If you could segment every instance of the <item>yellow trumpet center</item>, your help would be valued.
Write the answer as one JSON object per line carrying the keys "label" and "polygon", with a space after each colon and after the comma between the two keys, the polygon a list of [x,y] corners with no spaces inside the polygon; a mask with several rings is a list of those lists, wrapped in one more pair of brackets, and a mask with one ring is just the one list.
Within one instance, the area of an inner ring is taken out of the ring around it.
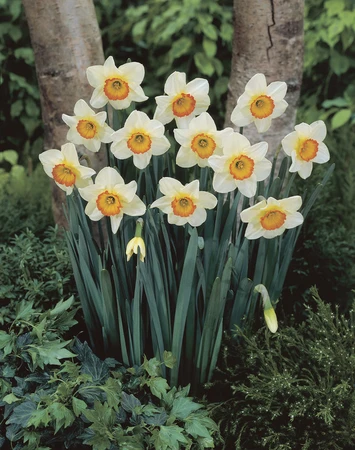
{"label": "yellow trumpet center", "polygon": [[122,208],[119,196],[115,193],[107,191],[101,193],[98,197],[96,201],[97,208],[100,210],[103,215],[108,216],[113,216],[119,214]]}
{"label": "yellow trumpet center", "polygon": [[96,122],[84,119],[79,121],[76,127],[76,128],[78,132],[82,137],[86,139],[90,139],[94,138],[97,132],[97,126]]}
{"label": "yellow trumpet center", "polygon": [[137,154],[141,154],[147,152],[151,147],[152,142],[150,136],[142,132],[136,132],[131,135],[127,142],[127,145],[133,153]]}
{"label": "yellow trumpet center", "polygon": [[183,117],[187,116],[191,114],[195,108],[196,102],[195,98],[191,95],[190,94],[180,93],[174,100],[172,104],[172,110],[174,115],[178,117]]}
{"label": "yellow trumpet center", "polygon": [[193,201],[189,196],[186,196],[182,197],[175,197],[171,204],[173,211],[175,215],[183,217],[187,217],[193,214],[196,208],[196,206]]}
{"label": "yellow trumpet center", "polygon": [[248,178],[253,174],[254,168],[254,160],[250,158],[245,155],[240,155],[232,160],[231,164],[230,162],[229,170],[234,179],[239,180],[243,180]]}
{"label": "yellow trumpet center", "polygon": [[120,78],[111,78],[105,80],[104,91],[105,95],[111,100],[121,100],[126,99],[129,93],[129,86],[127,82]]}
{"label": "yellow trumpet center", "polygon": [[299,157],[300,158],[305,161],[309,161],[313,159],[317,155],[318,151],[318,143],[316,140],[312,139],[307,139],[300,142],[297,149],[297,153]]}
{"label": "yellow trumpet center", "polygon": [[215,142],[211,137],[206,134],[201,133],[195,136],[191,142],[191,148],[200,158],[205,159],[211,156],[213,153],[216,147],[216,143]]}
{"label": "yellow trumpet center", "polygon": [[270,209],[267,209],[269,210],[263,212],[263,214],[260,218],[260,222],[262,227],[267,230],[274,230],[280,228],[284,223],[286,219],[286,214],[282,211],[278,209],[274,208]]}
{"label": "yellow trumpet center", "polygon": [[67,163],[62,163],[64,164],[57,164],[52,170],[53,179],[59,184],[65,185],[66,187],[73,186],[75,183],[78,172],[74,167]]}
{"label": "yellow trumpet center", "polygon": [[275,106],[274,102],[272,98],[266,95],[261,95],[256,98],[255,98],[250,106],[250,110],[252,115],[256,118],[258,119],[262,119],[270,116],[274,110]]}

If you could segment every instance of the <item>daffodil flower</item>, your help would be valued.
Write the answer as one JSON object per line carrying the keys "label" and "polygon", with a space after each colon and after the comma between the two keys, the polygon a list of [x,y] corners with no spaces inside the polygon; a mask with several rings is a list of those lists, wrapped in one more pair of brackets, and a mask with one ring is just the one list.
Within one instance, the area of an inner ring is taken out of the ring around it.
{"label": "daffodil flower", "polygon": [[268,149],[268,145],[265,141],[252,146],[246,137],[236,132],[225,135],[223,142],[223,156],[211,156],[208,161],[215,173],[213,180],[213,187],[216,192],[225,193],[230,192],[238,188],[241,193],[249,198],[255,195],[258,181],[264,180],[270,175],[272,164],[265,157]]}
{"label": "daffodil flower", "polygon": [[285,230],[293,228],[302,224],[304,219],[301,213],[296,211],[302,206],[302,198],[299,196],[294,196],[285,199],[277,200],[271,197],[258,203],[251,207],[244,210],[239,214],[242,221],[248,223],[248,224],[245,234],[246,239],[257,239],[263,236],[268,239],[281,235]]}
{"label": "daffodil flower", "polygon": [[195,180],[183,186],[178,180],[168,177],[164,177],[159,182],[159,189],[164,196],[155,201],[151,204],[151,208],[158,207],[164,213],[168,215],[168,221],[170,224],[181,225],[188,223],[192,226],[196,227],[200,225],[206,220],[207,216],[206,209],[212,209],[217,205],[217,200],[214,195],[204,191],[199,191],[199,181]]}
{"label": "daffodil flower", "polygon": [[291,156],[292,160],[291,166],[289,170],[291,172],[298,172],[301,178],[306,179],[312,174],[313,163],[319,163],[321,164],[329,161],[330,157],[328,148],[323,142],[327,132],[325,123],[320,120],[309,125],[305,123],[300,124],[295,126],[295,131],[287,135],[282,141],[282,145],[283,149],[287,155]]}
{"label": "daffodil flower", "polygon": [[74,186],[79,187],[85,187],[92,183],[91,177],[96,173],[94,170],[88,167],[80,165],[77,152],[73,143],[67,143],[61,146],[61,150],[53,149],[48,150],[40,154],[39,158],[43,166],[45,172],[49,177],[53,178],[56,184],[68,195],[72,193]]}
{"label": "daffodil flower", "polygon": [[274,309],[271,303],[270,298],[268,292],[266,288],[263,284],[259,284],[253,289],[257,292],[261,294],[262,302],[263,302],[264,314],[265,321],[267,326],[272,333],[276,333],[276,332],[278,328],[278,323],[276,314]]}
{"label": "daffodil flower", "polygon": [[69,116],[65,114],[62,115],[62,119],[70,128],[67,134],[67,140],[78,145],[84,145],[90,152],[99,152],[102,143],[109,143],[113,141],[111,136],[114,131],[105,123],[107,115],[106,112],[95,113],[83,99],[79,99],[74,106],[74,116]]}
{"label": "daffodil flower", "polygon": [[80,196],[88,202],[85,209],[85,213],[94,221],[98,221],[105,216],[110,218],[112,232],[116,233],[122,220],[124,214],[132,216],[141,216],[146,212],[146,207],[136,194],[137,184],[135,181],[125,184],[123,179],[115,169],[110,167],[105,167],[96,175],[95,184],[79,189]]}
{"label": "daffodil flower", "polygon": [[175,72],[170,75],[166,81],[164,88],[165,95],[156,97],[157,108],[153,118],[160,121],[164,124],[170,123],[175,118],[178,128],[187,128],[192,118],[206,111],[210,104],[210,99],[208,95],[209,87],[208,80],[197,78],[186,84],[186,74],[182,72]]}
{"label": "daffodil flower", "polygon": [[196,164],[200,167],[205,167],[209,166],[208,158],[214,155],[222,155],[222,137],[233,132],[233,128],[228,128],[224,130],[218,131],[214,121],[210,115],[206,112],[204,112],[197,117],[193,118],[189,124],[187,129],[174,129],[174,136],[176,140],[181,146],[176,157],[176,164],[181,167],[187,168],[195,166]]}
{"label": "daffodil flower", "polygon": [[143,263],[146,255],[146,249],[144,241],[141,236],[143,225],[143,221],[141,218],[137,220],[136,227],[135,237],[129,241],[127,245],[126,250],[127,261],[128,261],[132,258],[133,253],[138,255],[138,251],[139,251],[139,255],[141,263],[142,261]]}
{"label": "daffodil flower", "polygon": [[115,132],[112,136],[114,142],[111,146],[111,150],[117,159],[126,159],[133,156],[133,162],[136,167],[143,170],[150,162],[152,155],[162,155],[169,149],[170,145],[169,141],[164,135],[165,127],[157,120],[153,120],[149,119],[148,115],[142,112],[137,111],[133,111],[127,119],[123,128]]}
{"label": "daffodil flower", "polygon": [[287,89],[286,83],[277,81],[267,85],[266,79],[264,75],[259,73],[253,76],[246,85],[244,93],[237,99],[237,104],[232,113],[231,120],[236,126],[243,127],[254,122],[259,133],[265,132],[270,128],[272,119],[276,118],[282,115],[288,105],[284,99]]}
{"label": "daffodil flower", "polygon": [[98,65],[87,68],[87,77],[90,85],[95,88],[90,101],[91,105],[96,108],[100,108],[110,103],[112,107],[118,110],[125,109],[129,107],[132,101],[141,102],[148,99],[140,85],[143,80],[145,72],[143,65],[137,62],[131,62],[123,64],[117,68],[112,56],[109,56],[103,65]]}

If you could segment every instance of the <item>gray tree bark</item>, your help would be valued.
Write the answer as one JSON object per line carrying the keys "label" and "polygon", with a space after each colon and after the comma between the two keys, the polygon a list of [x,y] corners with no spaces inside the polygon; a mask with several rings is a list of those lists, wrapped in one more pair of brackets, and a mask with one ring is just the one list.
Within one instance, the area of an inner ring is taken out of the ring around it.
{"label": "gray tree bark", "polygon": [[273,120],[271,127],[265,134],[258,133],[253,123],[244,128],[243,133],[253,144],[264,140],[269,143],[269,155],[273,155],[279,146],[283,137],[294,129],[297,105],[299,99],[302,80],[303,64],[303,22],[304,0],[234,0],[234,13],[235,19],[232,58],[232,65],[226,111],[225,126],[233,126],[230,117],[239,97],[244,91],[245,85],[250,78],[257,73],[264,73],[268,84],[274,81],[285,81],[288,86],[287,94],[285,98],[289,105],[284,114],[279,118]]}
{"label": "gray tree bark", "polygon": [[[74,115],[73,110],[76,101],[81,98],[88,102],[93,89],[89,84],[86,78],[86,68],[92,65],[102,64],[104,60],[101,37],[93,2],[92,0],[31,0],[22,0],[29,27],[31,40],[35,56],[36,69],[40,92],[43,124],[44,124],[44,149],[58,149],[66,142],[67,126],[62,120],[62,114]],[[53,183],[53,212],[56,223],[65,226],[65,220],[61,205],[65,202],[65,193]],[[94,154],[88,151],[83,147],[79,147],[79,154],[88,154],[93,169],[98,170],[105,165],[105,155],[101,152]]]}

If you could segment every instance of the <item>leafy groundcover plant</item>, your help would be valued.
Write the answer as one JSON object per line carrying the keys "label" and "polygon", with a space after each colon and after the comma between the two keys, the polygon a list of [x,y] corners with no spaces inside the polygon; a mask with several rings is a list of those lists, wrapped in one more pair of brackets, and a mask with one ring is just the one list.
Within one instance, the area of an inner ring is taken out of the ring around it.
{"label": "leafy groundcover plant", "polygon": [[145,357],[142,365],[126,368],[113,359],[100,360],[85,343],[76,340],[74,345],[63,338],[76,322],[74,318],[77,308],[73,307],[73,296],[45,312],[35,308],[32,301],[22,301],[8,313],[8,319],[11,323],[8,331],[0,331],[0,356],[2,363],[0,369],[0,406],[2,418],[0,436],[0,448],[36,450],[88,448],[99,450],[124,448],[133,450],[156,449],[165,450],[183,448],[210,448],[214,446],[212,437],[217,431],[217,425],[208,417],[206,409],[189,397],[189,387],[171,389],[161,374],[162,365],[171,366],[174,361],[170,353],[165,353],[164,365],[154,358],[148,361]]}
{"label": "leafy groundcover plant", "polygon": [[[326,163],[330,155],[324,142],[326,128],[322,121],[299,125],[281,142],[285,153],[279,172],[275,174],[276,160],[272,163],[266,158],[268,143],[260,142],[253,145],[241,134],[230,129],[218,130],[207,110],[210,104],[208,80],[198,78],[187,82],[185,73],[173,72],[166,81],[163,95],[155,97],[157,105],[153,120],[143,112],[133,110],[133,103],[148,100],[141,86],[144,78],[144,68],[141,63],[130,62],[117,67],[111,56],[102,65],[87,68],[88,83],[94,88],[90,102],[94,108],[106,107],[106,111],[94,112],[82,98],[75,103],[74,116],[62,115],[69,128],[67,138],[70,142],[57,149],[48,150],[40,155],[44,170],[68,196],[67,215],[70,228],[66,235],[75,278],[92,347],[104,357],[113,357],[127,366],[140,365],[144,354],[163,360],[164,352],[172,352],[176,362],[167,372],[162,366],[163,374],[173,386],[191,382],[195,390],[211,377],[218,357],[223,331],[242,325],[253,316],[259,291],[254,288],[262,283],[264,308],[275,323],[276,315],[270,313],[279,297],[301,225],[334,167],[329,169],[322,182],[311,195],[288,197],[296,173],[289,177],[289,172],[297,172],[303,178],[310,176],[314,163]],[[256,74],[248,83],[232,114],[232,121],[238,126],[255,125],[260,132],[265,132],[286,109],[286,82],[267,83],[264,74]],[[100,170],[93,181],[94,170],[82,164],[74,144],[82,144],[91,152],[99,151],[101,141],[106,144],[108,166]],[[172,132],[180,148],[175,152],[171,135],[165,137],[165,126],[173,121],[178,125]],[[136,250],[138,258],[131,257]]]}
{"label": "leafy groundcover plant", "polygon": [[213,417],[220,425],[225,449],[237,449],[302,450],[311,449],[324,450],[352,450],[355,445],[355,431],[354,427],[355,413],[355,317],[353,307],[346,318],[338,310],[321,300],[315,288],[311,288],[316,307],[314,311],[306,306],[307,319],[297,326],[282,326],[278,333],[271,335],[268,330],[261,329],[253,336],[249,337],[238,331],[238,336],[243,336],[240,346],[232,342],[226,343],[223,353],[224,357],[212,388],[212,393],[229,387],[230,391],[224,402],[211,407]]}

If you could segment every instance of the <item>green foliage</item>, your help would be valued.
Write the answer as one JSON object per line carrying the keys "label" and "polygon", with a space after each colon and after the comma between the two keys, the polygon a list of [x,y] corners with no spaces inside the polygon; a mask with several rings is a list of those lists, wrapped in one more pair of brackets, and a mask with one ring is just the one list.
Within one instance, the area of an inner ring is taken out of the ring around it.
{"label": "green foliage", "polygon": [[331,130],[355,123],[355,83],[353,75],[355,64],[355,53],[353,44],[355,40],[355,8],[352,0],[307,0],[305,4],[305,43],[304,74],[302,90],[302,108],[309,121],[320,119],[325,120],[331,118]]}
{"label": "green foliage", "polygon": [[[107,56],[112,55],[120,65],[129,59],[143,63],[146,70],[144,90],[147,96],[152,97],[163,94],[162,88],[167,77],[175,70],[187,73],[187,81],[202,76],[208,78],[212,86],[210,90],[211,104],[210,111],[220,127],[224,121],[225,105],[228,81],[230,73],[231,47],[233,31],[232,16],[232,0],[225,0],[219,3],[212,0],[162,0],[151,0],[144,2],[137,2],[133,5],[127,1],[96,1],[96,7],[99,21],[103,35],[104,46]],[[154,106],[143,105],[143,109],[152,115]]]}
{"label": "green foliage", "polygon": [[42,237],[37,236],[29,229],[17,235],[0,245],[0,298],[2,302],[11,302],[6,308],[2,309],[0,316],[0,325],[9,324],[11,320],[10,314],[14,304],[18,303],[24,300],[34,301],[38,304],[48,303],[53,304],[74,292],[74,286],[70,284],[72,273],[69,257],[63,237],[58,235],[58,228],[49,228]]}
{"label": "green foliage", "polygon": [[34,171],[28,171],[22,166],[17,164],[18,158],[18,153],[13,150],[8,150],[0,153],[0,242],[5,241],[16,233],[30,227],[36,233],[43,231],[47,226],[53,222],[51,210],[51,191],[47,176],[44,173],[42,167],[38,166]]}
{"label": "green foliage", "polygon": [[0,150],[14,149],[21,154],[21,162],[25,164],[29,160],[37,161],[38,154],[42,151],[43,144],[41,116],[39,104],[39,95],[34,64],[34,55],[30,44],[29,33],[25,17],[23,12],[21,0],[0,0],[0,61],[1,67],[0,90],[0,96],[2,100],[0,107],[0,121],[2,125],[0,136]]}
{"label": "green foliage", "polygon": [[161,364],[157,359],[145,360],[142,365],[127,369],[112,359],[101,360],[94,355],[88,346],[77,341],[73,347],[68,349],[69,341],[63,341],[61,334],[75,323],[73,319],[75,312],[72,308],[73,299],[61,302],[52,310],[42,313],[32,309],[32,302],[22,302],[9,333],[0,333],[1,379],[1,405],[4,409],[3,432],[6,436],[5,443],[15,445],[16,449],[34,450],[40,448],[82,448],[88,446],[96,450],[119,448],[138,450],[150,449],[171,450],[182,448],[201,449],[214,447],[212,435],[218,431],[216,424],[209,418],[205,409],[188,396],[189,387],[170,389],[165,379],[161,377]]}
{"label": "green foliage", "polygon": [[[327,187],[322,193],[309,215],[307,222],[303,226],[286,282],[286,288],[283,295],[285,299],[283,307],[287,313],[295,313],[295,305],[298,313],[303,314],[303,301],[311,302],[312,298],[309,293],[311,283],[316,284],[322,298],[329,302],[337,297],[344,311],[352,302],[351,290],[355,288],[355,211],[351,206],[355,201],[355,131],[350,131],[346,134],[340,129],[331,133],[327,138],[327,144],[331,152],[331,158],[336,167]],[[321,181],[325,171],[325,167],[319,166],[314,169],[311,177],[306,180],[296,179],[295,186],[295,193],[302,188],[310,190]]]}
{"label": "green foliage", "polygon": [[260,330],[254,335],[250,337],[243,335],[243,344],[237,344],[233,341],[225,343],[223,367],[219,377],[221,381],[215,381],[214,390],[229,386],[230,392],[225,402],[213,407],[213,419],[220,421],[221,433],[225,440],[225,449],[235,448],[244,450],[266,448],[272,450],[310,449],[349,450],[354,448],[355,442],[354,422],[355,418],[355,352],[354,348],[355,334],[355,312],[351,309],[349,318],[342,316],[336,308],[334,313],[330,305],[323,303],[314,288],[312,292],[317,306],[315,311],[307,307],[307,318],[302,324],[295,326],[281,326],[278,333],[272,335],[266,330]]}

